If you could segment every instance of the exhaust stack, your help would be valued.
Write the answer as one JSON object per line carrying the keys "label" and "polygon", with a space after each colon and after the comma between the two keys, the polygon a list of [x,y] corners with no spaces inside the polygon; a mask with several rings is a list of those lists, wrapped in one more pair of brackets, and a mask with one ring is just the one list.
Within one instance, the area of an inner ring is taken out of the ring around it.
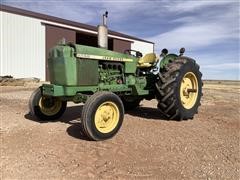
{"label": "exhaust stack", "polygon": [[103,18],[102,25],[98,25],[98,47],[106,49],[108,49],[108,33],[107,22],[108,12],[106,11],[104,15],[103,13]]}

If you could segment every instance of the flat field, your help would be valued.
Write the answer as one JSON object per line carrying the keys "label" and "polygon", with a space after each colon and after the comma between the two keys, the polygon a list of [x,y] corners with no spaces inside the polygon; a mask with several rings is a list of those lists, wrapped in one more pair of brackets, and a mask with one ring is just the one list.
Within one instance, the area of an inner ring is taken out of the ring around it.
{"label": "flat field", "polygon": [[157,109],[155,100],[141,102],[141,107],[126,113],[123,125],[118,134],[112,139],[100,142],[88,141],[82,132],[80,118],[82,106],[69,103],[66,112],[57,122],[37,122],[28,112],[28,99],[34,88],[19,86],[0,86],[0,120],[1,156],[0,179],[118,179],[229,179],[240,179],[240,83],[224,81],[206,81],[204,85],[202,103],[198,113],[193,120],[181,121],[169,121],[162,119]]}

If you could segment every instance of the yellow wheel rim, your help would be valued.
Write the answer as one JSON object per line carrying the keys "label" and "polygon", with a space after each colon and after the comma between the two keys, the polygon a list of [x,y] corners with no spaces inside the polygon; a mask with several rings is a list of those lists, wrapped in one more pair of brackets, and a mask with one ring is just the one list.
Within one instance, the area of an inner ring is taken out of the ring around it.
{"label": "yellow wheel rim", "polygon": [[185,74],[181,82],[180,90],[180,94],[181,102],[184,108],[189,109],[190,109],[195,105],[198,95],[198,81],[194,73],[190,72],[189,72]]}
{"label": "yellow wheel rim", "polygon": [[42,113],[48,116],[52,116],[56,114],[60,111],[62,104],[61,100],[58,98],[54,98],[44,97],[44,96],[40,98],[39,105],[40,109]]}
{"label": "yellow wheel rim", "polygon": [[108,101],[101,104],[96,111],[94,121],[95,121],[95,125],[98,131],[102,133],[108,133],[112,131],[117,125],[119,121],[120,115],[119,110],[116,104],[112,102]]}

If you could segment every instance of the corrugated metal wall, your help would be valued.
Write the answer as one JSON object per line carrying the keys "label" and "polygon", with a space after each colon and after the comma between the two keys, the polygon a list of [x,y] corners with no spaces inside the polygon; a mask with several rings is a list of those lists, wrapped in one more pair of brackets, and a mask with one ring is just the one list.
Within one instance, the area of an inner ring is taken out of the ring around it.
{"label": "corrugated metal wall", "polygon": [[28,77],[35,77],[45,80],[45,26],[41,24],[41,20],[5,12],[0,11],[1,17],[0,21],[1,27],[1,63],[1,68],[0,75],[11,75],[17,78]]}

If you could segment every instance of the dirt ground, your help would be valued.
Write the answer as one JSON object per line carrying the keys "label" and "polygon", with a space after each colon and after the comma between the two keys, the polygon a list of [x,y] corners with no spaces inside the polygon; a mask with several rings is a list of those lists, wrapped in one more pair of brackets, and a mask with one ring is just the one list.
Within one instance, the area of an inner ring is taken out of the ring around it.
{"label": "dirt ground", "polygon": [[183,121],[180,122],[163,120],[156,108],[156,101],[143,101],[140,108],[126,114],[123,125],[118,134],[110,140],[99,142],[88,141],[82,133],[80,122],[80,117],[82,106],[69,104],[68,108],[63,116],[60,120],[53,122],[38,122],[28,114],[28,100],[30,95],[34,88],[26,87],[13,87],[5,86],[0,87],[0,113],[1,123],[0,128],[1,144],[1,160],[0,179],[118,179],[227,179],[236,180],[240,178],[240,116],[240,85],[235,83],[217,83],[207,82],[204,87],[204,94],[199,112],[193,120]]}

